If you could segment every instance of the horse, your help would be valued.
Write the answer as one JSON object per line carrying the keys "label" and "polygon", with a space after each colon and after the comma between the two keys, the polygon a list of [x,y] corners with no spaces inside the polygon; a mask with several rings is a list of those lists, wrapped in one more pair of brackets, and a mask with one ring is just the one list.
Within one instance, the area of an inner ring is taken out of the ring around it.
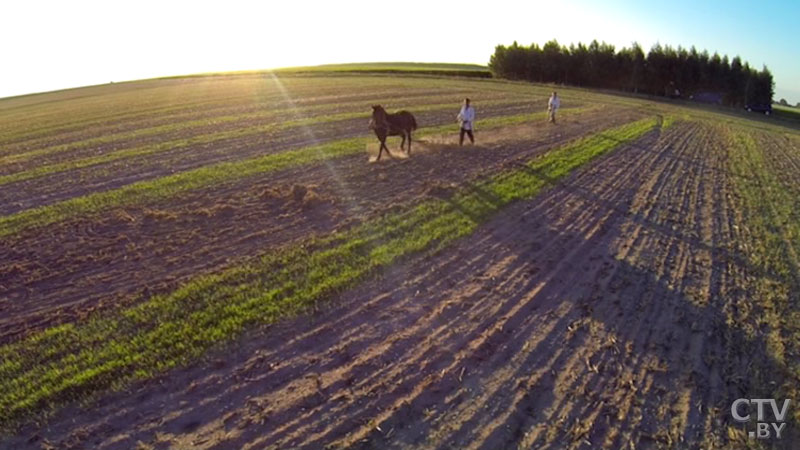
{"label": "horse", "polygon": [[372,105],[373,110],[372,117],[369,123],[369,129],[373,129],[381,144],[377,160],[380,160],[384,148],[390,157],[393,157],[385,143],[387,136],[402,136],[401,150],[403,149],[407,136],[408,140],[408,155],[410,155],[411,147],[411,132],[417,128],[417,124],[413,115],[407,111],[402,111],[392,114],[387,113],[381,105]]}

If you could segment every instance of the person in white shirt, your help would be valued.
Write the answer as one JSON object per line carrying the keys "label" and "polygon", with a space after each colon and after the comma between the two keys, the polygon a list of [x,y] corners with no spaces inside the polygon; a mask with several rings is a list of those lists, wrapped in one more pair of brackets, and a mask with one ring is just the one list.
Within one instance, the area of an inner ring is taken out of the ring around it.
{"label": "person in white shirt", "polygon": [[553,91],[551,96],[549,99],[548,104],[549,122],[556,123],[556,112],[560,106],[560,99],[555,91]]}
{"label": "person in white shirt", "polygon": [[475,113],[474,109],[470,104],[470,99],[465,97],[464,103],[456,119],[461,123],[460,132],[460,145],[463,145],[464,138],[465,134],[469,136],[470,142],[474,145],[473,124],[475,117]]}

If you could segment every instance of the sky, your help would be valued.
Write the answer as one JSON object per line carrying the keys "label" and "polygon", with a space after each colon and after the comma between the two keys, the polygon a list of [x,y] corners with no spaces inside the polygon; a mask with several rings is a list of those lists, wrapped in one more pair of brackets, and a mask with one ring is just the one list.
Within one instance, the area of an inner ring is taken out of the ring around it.
{"label": "sky", "polygon": [[637,1],[631,0],[517,1],[496,0],[444,2],[409,0],[266,1],[96,0],[10,0],[0,3],[0,62],[0,97],[89,85],[171,75],[334,63],[391,61],[487,63],[497,44],[545,42],[554,38],[565,44],[598,40],[625,47],[637,40],[647,51],[656,42],[741,57],[759,70],[765,64],[773,74],[776,85],[775,101],[784,98],[792,105],[800,102],[800,51],[795,27],[800,23],[800,1],[705,0]]}

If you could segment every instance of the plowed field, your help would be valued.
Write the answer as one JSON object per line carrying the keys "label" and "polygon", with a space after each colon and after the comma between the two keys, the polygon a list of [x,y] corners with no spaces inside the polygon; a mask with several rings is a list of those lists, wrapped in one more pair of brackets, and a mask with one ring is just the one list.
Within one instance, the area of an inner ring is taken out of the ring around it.
{"label": "plowed field", "polygon": [[[749,440],[754,424],[733,421],[730,404],[739,397],[799,400],[800,372],[800,133],[790,128],[676,106],[564,88],[558,124],[546,123],[543,111],[551,88],[499,81],[409,76],[299,76],[243,75],[143,81],[0,100],[0,446],[15,448],[701,448],[793,447],[800,437],[800,410],[792,403],[781,439]],[[372,104],[413,111],[419,125],[410,156],[397,149],[399,138],[389,138],[395,158],[370,161],[374,138],[366,128]],[[462,97],[470,97],[477,111],[476,145],[458,146],[455,119]]]}

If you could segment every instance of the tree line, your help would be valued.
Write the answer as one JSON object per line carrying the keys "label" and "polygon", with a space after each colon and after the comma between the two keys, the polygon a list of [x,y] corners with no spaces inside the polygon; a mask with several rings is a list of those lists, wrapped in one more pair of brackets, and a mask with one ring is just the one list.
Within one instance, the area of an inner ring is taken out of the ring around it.
{"label": "tree line", "polygon": [[676,96],[736,106],[761,103],[771,104],[774,93],[774,82],[771,74],[766,67],[759,71],[752,68],[738,56],[730,60],[716,53],[711,55],[706,51],[699,52],[693,47],[689,49],[656,44],[646,54],[638,43],[616,50],[613,45],[594,40],[588,46],[581,43],[562,46],[554,39],[540,46],[534,43],[527,47],[519,45],[516,41],[510,46],[498,45],[490,59],[489,67],[493,76],[508,79],[613,89],[665,96]]}

